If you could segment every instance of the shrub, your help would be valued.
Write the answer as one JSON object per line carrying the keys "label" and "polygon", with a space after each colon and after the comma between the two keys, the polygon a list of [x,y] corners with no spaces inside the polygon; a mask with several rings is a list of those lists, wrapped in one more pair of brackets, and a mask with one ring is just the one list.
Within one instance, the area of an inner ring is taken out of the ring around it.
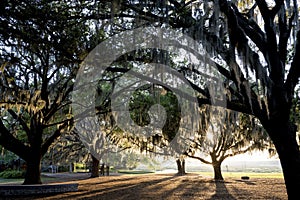
{"label": "shrub", "polygon": [[9,179],[20,178],[24,178],[25,176],[25,171],[20,171],[8,169],[6,169],[6,170],[0,173],[0,177],[2,178]]}

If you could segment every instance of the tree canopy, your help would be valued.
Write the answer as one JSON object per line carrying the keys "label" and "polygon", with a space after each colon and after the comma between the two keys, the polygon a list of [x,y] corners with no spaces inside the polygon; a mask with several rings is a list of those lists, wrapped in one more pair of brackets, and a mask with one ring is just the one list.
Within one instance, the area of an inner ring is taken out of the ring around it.
{"label": "tree canopy", "polygon": [[[171,60],[178,64],[170,66],[183,75],[195,91],[199,106],[203,104],[215,104],[224,97],[227,104],[218,104],[232,110],[255,116],[260,122],[273,142],[281,162],[288,194],[290,199],[297,198],[300,185],[300,153],[296,138],[296,131],[293,104],[300,95],[296,93],[300,75],[300,55],[299,8],[297,0],[278,0],[270,1],[262,0],[238,1],[216,0],[174,0],[152,1],[148,0],[78,1],[1,1],[0,19],[1,69],[0,67],[1,82],[0,89],[1,101],[0,144],[19,155],[37,168],[37,163],[27,156],[32,155],[38,161],[49,146],[70,124],[72,117],[68,108],[70,94],[78,65],[93,48],[105,38],[126,32],[138,28],[152,27],[166,28],[171,33],[186,34],[201,48],[194,49],[192,44],[179,46],[186,51],[192,51],[195,59],[201,60],[201,51],[205,52],[210,59],[205,59],[205,63],[195,63],[181,55],[181,62],[176,61],[175,56],[156,49],[136,50],[118,58],[107,70],[117,72],[121,76],[135,66],[133,62],[169,64]],[[209,83],[202,81],[213,67],[213,72]],[[16,133],[26,134],[25,141],[17,140]],[[218,91],[213,91],[211,86],[216,84],[223,87]],[[37,176],[28,182],[40,182]],[[23,131],[13,131],[10,127],[16,127]],[[213,97],[212,92],[219,92],[219,96]],[[168,40],[168,35],[162,35],[163,39]],[[149,55],[157,58],[149,61]],[[32,152],[35,147],[40,150]]]}
{"label": "tree canopy", "polygon": [[49,147],[61,134],[66,133],[70,130],[72,123],[71,111],[69,107],[71,101],[70,97],[73,87],[73,83],[79,64],[87,52],[87,47],[88,28],[87,23],[74,16],[79,14],[83,8],[77,7],[76,3],[71,4],[66,1],[51,2],[37,1],[30,1],[26,2],[16,1],[1,1],[0,27],[0,60],[1,64],[0,71],[0,110],[1,114],[0,121],[0,144],[5,148],[13,152],[26,161],[27,165],[27,171],[24,184],[32,184],[41,183],[40,176],[40,162],[42,157],[47,151]]}
{"label": "tree canopy", "polygon": [[[204,106],[201,110],[206,113],[201,120],[201,127],[199,128],[199,132],[191,143],[190,149],[186,151],[185,155],[189,157],[194,158],[206,164],[212,165],[214,169],[214,178],[217,180],[223,180],[221,169],[222,162],[227,158],[257,150],[265,150],[270,149],[272,145],[268,136],[258,121],[258,120],[251,116],[222,108],[216,108],[209,106]],[[208,112],[209,108],[214,110],[212,112]],[[222,115],[225,115],[223,119]]]}

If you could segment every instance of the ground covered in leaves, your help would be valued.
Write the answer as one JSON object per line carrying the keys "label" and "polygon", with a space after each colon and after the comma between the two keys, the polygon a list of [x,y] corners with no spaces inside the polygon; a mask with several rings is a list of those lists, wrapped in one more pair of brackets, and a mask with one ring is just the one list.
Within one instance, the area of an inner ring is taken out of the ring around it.
{"label": "ground covered in leaves", "polygon": [[[150,200],[155,200],[159,199],[164,200],[176,200],[205,199],[220,199],[218,200],[235,199],[287,199],[286,191],[283,179],[281,178],[251,178],[248,180],[243,180],[236,178],[227,178],[223,181],[215,181],[209,177],[202,176],[198,174],[188,174],[184,176],[177,176],[173,174],[149,174],[145,175],[132,175],[110,176],[88,179],[84,179],[84,176],[78,177],[79,180],[73,180],[69,177],[67,177],[66,181],[79,183],[79,188],[78,192],[74,192],[39,196],[6,198],[7,199],[27,199],[60,200],[79,199],[92,200],[96,199],[107,200],[141,200],[145,199]],[[55,180],[63,181],[63,177]]]}

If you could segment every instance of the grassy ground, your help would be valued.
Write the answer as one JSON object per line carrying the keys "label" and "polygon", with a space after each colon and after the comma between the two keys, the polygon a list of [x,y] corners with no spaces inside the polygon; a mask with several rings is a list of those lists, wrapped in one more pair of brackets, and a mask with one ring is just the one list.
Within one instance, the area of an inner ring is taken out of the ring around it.
{"label": "grassy ground", "polygon": [[154,173],[154,171],[150,171],[140,170],[118,170],[118,173],[123,174],[145,174]]}
{"label": "grassy ground", "polygon": [[[24,179],[6,179],[0,178],[0,184],[22,184],[24,181]],[[54,181],[58,178],[52,177],[43,177],[42,175],[42,182],[47,182]]]}
{"label": "grassy ground", "polygon": [[22,179],[8,179],[0,178],[0,184],[7,184],[5,183],[18,184],[20,183],[24,180]]}
{"label": "grassy ground", "polygon": [[[239,178],[242,176],[249,176],[251,180],[251,178],[283,178],[283,174],[281,173],[265,173],[245,172],[222,172],[224,179],[229,178]],[[79,175],[84,173],[75,173],[73,175],[69,173],[59,173],[56,175],[54,174],[42,175],[42,182],[45,183],[58,181],[60,182],[64,180],[66,176],[64,176],[64,174],[68,174],[68,179],[65,180],[67,181],[72,179],[76,179],[78,177],[81,177],[78,179],[82,179],[82,176]],[[137,175],[142,174],[140,175],[155,173],[150,171],[130,170],[119,170],[117,174],[119,175],[128,174]],[[22,179],[6,179],[0,178],[0,184],[22,184],[24,180]],[[192,172],[208,178],[213,178],[214,175],[213,172]],[[77,177],[75,176],[77,174]]]}
{"label": "grassy ground", "polygon": [[[247,172],[223,172],[222,174],[225,179],[228,178],[240,178],[242,176],[249,176],[251,178],[283,178],[283,174],[281,173],[265,173]],[[212,177],[214,176],[213,172],[198,172],[196,173],[203,176]]]}
{"label": "grassy ground", "polygon": [[[282,178],[273,178],[280,175],[276,174],[252,173],[234,173],[228,174],[224,173],[225,181],[213,181],[211,173],[189,173],[185,176],[177,176],[174,174],[125,174],[117,176],[103,176],[96,178],[78,180],[74,181],[79,184],[79,191],[59,194],[46,194],[38,196],[6,198],[6,200],[70,200],[68,199],[93,200],[97,199],[106,200],[155,200],[228,200],[247,199],[264,200],[279,199],[286,200],[287,198],[284,182]],[[240,176],[245,175],[251,176],[249,180],[241,180]]]}
{"label": "grassy ground", "polygon": [[[66,172],[62,173],[43,173],[41,177],[42,183],[48,183],[61,182],[77,180],[85,179],[89,177],[89,174],[87,173],[71,173]],[[0,178],[0,185],[3,184],[15,184],[19,185],[23,183],[24,181],[24,179],[6,179]]]}

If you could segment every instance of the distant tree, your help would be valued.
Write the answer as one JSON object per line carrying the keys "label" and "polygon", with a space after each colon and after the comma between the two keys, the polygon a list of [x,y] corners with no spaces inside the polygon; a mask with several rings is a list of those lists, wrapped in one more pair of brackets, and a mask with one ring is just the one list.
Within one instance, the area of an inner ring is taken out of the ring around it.
{"label": "distant tree", "polygon": [[57,140],[52,143],[47,152],[43,157],[42,163],[45,165],[49,165],[51,161],[53,165],[63,165],[65,166],[70,165],[77,162],[86,163],[89,159],[89,153],[85,146],[83,144],[78,136],[72,132],[71,132],[67,134],[62,134]]}
{"label": "distant tree", "polygon": [[219,180],[223,180],[221,169],[222,162],[227,158],[253,151],[254,150],[267,150],[270,146],[270,140],[267,134],[259,124],[258,120],[251,116],[220,108],[211,108],[207,106],[201,110],[204,112],[208,112],[207,110],[215,114],[212,116],[204,115],[207,117],[202,118],[201,127],[199,133],[191,143],[190,149],[186,152],[186,156],[197,159],[206,164],[212,165],[214,170],[214,179]]}
{"label": "distant tree", "polygon": [[[165,140],[170,141],[174,138],[178,131],[180,121],[180,117],[181,112],[177,97],[170,91],[165,88],[158,85],[152,84],[147,84],[135,91],[133,95],[130,100],[129,107],[131,117],[135,123],[142,127],[150,124],[151,120],[156,122],[157,124],[154,123],[153,130],[149,134],[153,134],[152,142],[155,146],[156,142],[158,145],[161,140]],[[153,108],[157,110],[152,111],[150,110],[152,106],[159,106]],[[161,128],[158,126],[162,126],[161,130],[156,130],[156,128]]]}
{"label": "distant tree", "polygon": [[[145,142],[142,150],[148,151],[154,153],[159,152],[158,148],[167,148],[169,142],[173,140],[176,135],[180,126],[181,112],[180,106],[177,98],[171,91],[157,85],[153,84],[152,86],[146,85],[135,93],[131,100],[130,106],[131,110],[131,116],[134,121],[140,126],[144,126],[150,123],[150,118],[153,117],[159,120],[161,116],[149,116],[149,108],[155,104],[162,106],[166,113],[166,118],[163,126],[160,132],[156,133],[153,129],[152,136],[148,138],[147,142]],[[176,156],[176,160],[178,175],[185,175],[185,161],[184,157],[178,152],[172,156]],[[165,156],[172,157],[171,150],[170,150],[169,154],[166,152]]]}
{"label": "distant tree", "polygon": [[116,151],[116,146],[112,145],[110,141],[106,131],[101,130],[100,122],[99,119],[89,118],[84,119],[86,120],[81,120],[77,125],[75,130],[74,130],[78,136],[80,140],[85,146],[90,153],[92,158],[92,166],[91,173],[92,171],[91,177],[98,177],[99,175],[99,166],[100,160],[105,160],[103,159],[107,157],[109,151],[110,152]]}

